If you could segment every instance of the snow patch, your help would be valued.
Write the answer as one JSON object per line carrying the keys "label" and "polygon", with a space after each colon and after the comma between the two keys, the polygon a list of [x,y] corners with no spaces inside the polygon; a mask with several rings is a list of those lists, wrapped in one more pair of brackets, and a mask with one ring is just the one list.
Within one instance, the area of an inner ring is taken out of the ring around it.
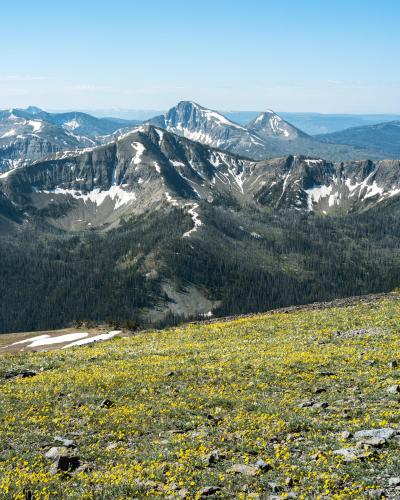
{"label": "snow patch", "polygon": [[79,122],[76,118],[69,121],[65,122],[64,121],[63,128],[66,128],[70,130],[74,130],[80,127],[80,123]]}
{"label": "snow patch", "polygon": [[42,338],[38,338],[28,345],[27,347],[31,348],[50,345],[68,342],[74,341],[80,339],[87,337],[90,334],[86,332],[79,332],[75,333],[72,333],[54,337],[47,336],[47,338],[43,338],[46,336],[42,336]]}
{"label": "snow patch", "polygon": [[161,130],[157,128],[155,130],[159,137],[159,140],[161,143],[164,137],[164,132]]}
{"label": "snow patch", "polygon": [[0,138],[1,139],[14,136],[18,134],[17,133],[16,129],[12,129],[2,135]]}
{"label": "snow patch", "polygon": [[169,160],[170,163],[175,167],[185,167],[185,164],[179,161],[173,160]]}
{"label": "snow patch", "polygon": [[82,191],[70,189],[57,188],[53,190],[47,190],[40,191],[36,190],[34,191],[49,194],[54,194],[69,195],[76,199],[81,200],[85,203],[90,202],[99,206],[108,198],[109,198],[115,202],[115,210],[122,206],[130,203],[136,199],[135,193],[124,190],[121,186],[112,186],[107,190],[101,190],[97,188],[85,194]]}
{"label": "snow patch", "polygon": [[173,206],[178,207],[180,206],[178,201],[176,199],[172,198],[170,194],[167,192],[164,193],[169,203]]}
{"label": "snow patch", "polygon": [[37,132],[41,130],[43,123],[41,121],[33,120],[29,120],[28,123],[33,129],[33,132]]}
{"label": "snow patch", "polygon": [[322,185],[320,186],[315,186],[312,188],[305,190],[308,196],[308,208],[311,212],[313,209],[313,205],[314,203],[318,203],[320,199],[325,198],[330,195],[332,190],[332,186],[328,186]]}
{"label": "snow patch", "polygon": [[96,336],[81,339],[71,343],[65,346],[63,346],[63,349],[71,347],[85,345],[100,341],[103,341],[111,339],[122,332],[119,330],[115,330],[115,331],[111,331],[107,333],[100,334]]}
{"label": "snow patch", "polygon": [[191,215],[194,226],[192,229],[184,233],[182,237],[190,237],[190,236],[193,232],[197,231],[198,227],[199,227],[203,224],[199,217],[199,215],[196,211],[199,205],[195,202],[190,209],[189,208],[188,213]]}
{"label": "snow patch", "polygon": [[141,160],[141,157],[144,152],[146,148],[145,147],[142,143],[138,142],[132,142],[131,146],[132,146],[135,151],[135,155],[131,162],[132,164],[136,165],[140,164]]}

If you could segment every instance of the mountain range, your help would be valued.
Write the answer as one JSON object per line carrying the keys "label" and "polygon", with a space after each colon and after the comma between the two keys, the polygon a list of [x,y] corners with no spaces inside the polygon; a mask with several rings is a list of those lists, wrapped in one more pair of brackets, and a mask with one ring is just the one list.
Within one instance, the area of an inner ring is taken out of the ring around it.
{"label": "mountain range", "polygon": [[123,128],[137,125],[137,122],[111,118],[96,118],[85,113],[76,112],[66,113],[48,113],[36,107],[32,106],[25,109],[0,110],[0,172],[26,164],[58,151],[71,150],[76,150],[102,143],[110,135]]}
{"label": "mountain range", "polygon": [[317,136],[320,141],[327,142],[332,142],[340,144],[352,145],[356,147],[368,149],[372,154],[376,154],[394,158],[400,158],[400,120],[349,128],[344,130],[328,134]]}
{"label": "mountain range", "polygon": [[287,154],[315,156],[335,161],[343,161],[349,159],[379,158],[380,156],[365,149],[349,145],[329,143],[312,137],[292,125],[270,110],[260,114],[244,127],[230,120],[220,113],[203,107],[193,102],[187,101],[182,101],[164,114],[147,121],[149,123],[190,139],[243,156],[256,160],[274,157]]}
{"label": "mountain range", "polygon": [[[0,331],[59,327],[75,320],[133,319],[142,323],[165,324],[182,318],[256,311],[273,307],[393,288],[400,281],[400,229],[398,221],[400,185],[399,160],[365,160],[334,162],[301,155],[291,155],[256,161],[183,137],[187,128],[182,126],[179,135],[154,125],[146,124],[109,138],[105,144],[76,151],[62,151],[0,175],[0,292],[3,299],[0,305]],[[222,122],[226,135],[219,135],[221,118],[200,110],[200,116],[190,114],[186,123],[195,125],[203,116],[214,125],[204,130],[203,141],[225,140],[234,142],[237,126]],[[301,132],[265,115],[251,127],[259,132],[246,131],[246,137],[301,136]],[[179,118],[171,114],[169,123],[179,124]]]}
{"label": "mountain range", "polygon": [[[312,137],[270,110],[261,113],[244,126],[236,123],[220,113],[203,107],[190,101],[182,101],[163,115],[157,116],[145,122],[201,143],[252,159],[257,160],[286,155],[303,155],[335,161],[370,159],[398,158],[398,122],[394,122],[345,130],[334,134],[328,134]],[[58,113],[49,113],[32,106],[25,109],[13,109],[0,111],[0,171],[4,172],[40,159],[60,151],[74,151],[105,143],[139,125],[137,121],[130,121],[117,118],[97,118],[85,113],[78,112]]]}
{"label": "mountain range", "polygon": [[[61,204],[68,207],[62,217],[49,217],[49,222],[65,229],[80,229],[84,224],[103,228],[118,222],[123,213],[135,214],[157,209],[160,205],[189,206],[195,230],[198,217],[194,206],[203,203],[214,205],[222,201],[239,206],[267,207],[271,209],[291,209],[299,211],[329,213],[335,211],[364,210],[400,194],[400,160],[362,160],[336,163],[304,156],[289,156],[257,161],[234,155],[163,130],[147,123],[105,145],[74,152],[59,152],[45,160],[35,162],[23,168],[15,169],[0,175],[0,188],[17,212],[28,214],[30,210],[52,211]],[[281,128],[278,133],[298,133],[296,129]],[[265,135],[271,131],[260,121],[259,126]]]}

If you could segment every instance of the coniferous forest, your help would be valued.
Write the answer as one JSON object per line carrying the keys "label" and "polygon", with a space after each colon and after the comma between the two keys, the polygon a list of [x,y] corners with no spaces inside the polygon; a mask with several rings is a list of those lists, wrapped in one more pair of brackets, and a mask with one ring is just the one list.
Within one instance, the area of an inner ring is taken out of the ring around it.
{"label": "coniferous forest", "polygon": [[[150,213],[125,220],[118,228],[105,232],[91,231],[71,233],[31,226],[2,234],[0,249],[0,332],[23,331],[62,327],[81,320],[97,322],[114,321],[119,322],[130,321],[147,326],[146,310],[169,301],[161,287],[163,282],[169,281],[184,290],[186,285],[193,284],[218,305],[213,312],[216,316],[268,310],[281,306],[327,300],[331,298],[391,290],[400,284],[400,225],[396,203],[360,213],[337,216],[323,216],[293,212],[262,212],[249,209],[233,210],[211,207],[205,209],[206,228],[194,239],[181,238],[182,233],[190,227],[190,220],[179,209]],[[185,319],[169,314],[157,326]],[[249,224],[258,231],[249,233],[244,225]],[[207,238],[199,236],[207,230]]]}

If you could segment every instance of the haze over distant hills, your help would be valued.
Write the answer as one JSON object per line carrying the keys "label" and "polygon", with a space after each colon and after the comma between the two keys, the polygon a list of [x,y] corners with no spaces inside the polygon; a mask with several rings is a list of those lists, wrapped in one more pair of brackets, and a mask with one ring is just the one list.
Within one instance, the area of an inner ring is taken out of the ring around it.
{"label": "haze over distant hills", "polygon": [[361,147],[368,148],[369,151],[389,157],[400,157],[400,120],[376,124],[350,128],[345,130],[323,135],[316,136],[322,141],[353,145],[357,147]]}

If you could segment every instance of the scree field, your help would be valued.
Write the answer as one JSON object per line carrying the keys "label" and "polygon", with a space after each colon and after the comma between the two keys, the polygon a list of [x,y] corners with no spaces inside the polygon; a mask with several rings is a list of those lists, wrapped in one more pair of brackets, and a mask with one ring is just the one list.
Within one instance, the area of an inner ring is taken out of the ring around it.
{"label": "scree field", "polygon": [[397,363],[400,334],[400,304],[397,294],[385,298],[331,308],[298,310],[211,323],[193,324],[162,331],[147,331],[101,343],[44,352],[2,353],[0,367],[0,497],[5,499],[88,498],[243,498],[399,498],[400,472],[400,367]]}

